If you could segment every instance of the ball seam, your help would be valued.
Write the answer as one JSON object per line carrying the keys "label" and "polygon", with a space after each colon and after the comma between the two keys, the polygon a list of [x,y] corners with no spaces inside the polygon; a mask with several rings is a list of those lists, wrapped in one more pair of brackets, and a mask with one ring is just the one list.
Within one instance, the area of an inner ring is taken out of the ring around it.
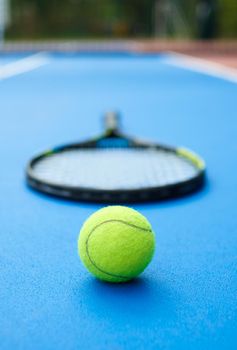
{"label": "ball seam", "polygon": [[98,229],[97,228],[105,224],[113,222],[117,222],[122,223],[133,228],[139,229],[139,230],[147,232],[152,232],[152,230],[137,226],[137,225],[129,223],[123,220],[114,219],[110,219],[110,220],[103,221],[103,222],[97,225],[92,229],[88,235],[86,242],[86,253],[89,259],[93,266],[101,272],[109,276],[123,279],[127,280],[129,277],[127,276],[119,275],[108,272],[100,268],[91,257],[89,251],[89,240],[94,232]]}

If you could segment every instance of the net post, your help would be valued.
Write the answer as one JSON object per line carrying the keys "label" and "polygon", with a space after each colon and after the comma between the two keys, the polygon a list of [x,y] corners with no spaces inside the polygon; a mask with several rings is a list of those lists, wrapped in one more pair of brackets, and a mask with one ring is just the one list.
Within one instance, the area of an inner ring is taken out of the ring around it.
{"label": "net post", "polygon": [[9,0],[0,0],[0,51],[3,50],[4,46],[5,36],[5,29],[7,24],[9,20]]}
{"label": "net post", "polygon": [[4,45],[4,29],[0,24],[0,51],[3,49]]}

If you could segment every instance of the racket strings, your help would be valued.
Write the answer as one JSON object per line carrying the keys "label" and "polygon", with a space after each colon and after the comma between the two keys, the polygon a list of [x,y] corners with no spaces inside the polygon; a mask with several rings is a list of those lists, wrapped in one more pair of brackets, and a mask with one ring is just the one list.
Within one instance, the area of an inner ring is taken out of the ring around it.
{"label": "racket strings", "polygon": [[191,179],[197,174],[197,170],[192,163],[172,152],[162,150],[150,149],[128,148],[112,148],[98,149],[82,149],[68,150],[45,157],[35,163],[33,169],[35,177],[43,182],[63,186],[89,188],[105,190],[135,189],[139,189],[151,187],[164,186],[177,183]]}

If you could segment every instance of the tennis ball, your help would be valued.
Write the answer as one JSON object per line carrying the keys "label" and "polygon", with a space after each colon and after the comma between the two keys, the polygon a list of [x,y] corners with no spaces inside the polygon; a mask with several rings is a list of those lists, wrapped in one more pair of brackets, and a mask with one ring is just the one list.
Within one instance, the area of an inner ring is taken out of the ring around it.
{"label": "tennis ball", "polygon": [[144,271],[144,270],[150,262],[153,256],[155,248],[155,237],[150,224],[146,218],[138,212],[130,208],[122,206],[108,206],[96,212],[86,220],[81,229],[78,241],[78,249],[80,258],[87,269],[96,277],[102,280],[110,282],[125,282],[134,278]]}

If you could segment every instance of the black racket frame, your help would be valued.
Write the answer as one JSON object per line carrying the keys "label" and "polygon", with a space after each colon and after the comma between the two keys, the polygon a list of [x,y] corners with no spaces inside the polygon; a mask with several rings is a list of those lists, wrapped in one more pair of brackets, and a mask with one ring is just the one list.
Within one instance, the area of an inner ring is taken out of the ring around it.
{"label": "black racket frame", "polygon": [[27,184],[35,190],[53,196],[78,201],[116,204],[117,203],[134,203],[154,201],[181,197],[195,192],[201,189],[205,182],[205,169],[204,167],[197,171],[197,175],[188,180],[177,183],[164,186],[151,187],[139,189],[123,190],[104,190],[89,188],[58,185],[43,181],[34,176],[34,165],[45,157],[49,157],[54,154],[70,150],[85,149],[95,149],[97,145],[98,141],[111,138],[126,139],[131,148],[161,150],[171,153],[177,154],[177,149],[171,147],[158,144],[153,144],[140,141],[125,136],[119,132],[117,124],[118,125],[117,116],[111,114],[110,116],[107,116],[106,125],[106,132],[101,136],[91,140],[79,143],[70,144],[54,148],[54,149],[43,153],[33,158],[29,163],[27,167],[26,174]]}

